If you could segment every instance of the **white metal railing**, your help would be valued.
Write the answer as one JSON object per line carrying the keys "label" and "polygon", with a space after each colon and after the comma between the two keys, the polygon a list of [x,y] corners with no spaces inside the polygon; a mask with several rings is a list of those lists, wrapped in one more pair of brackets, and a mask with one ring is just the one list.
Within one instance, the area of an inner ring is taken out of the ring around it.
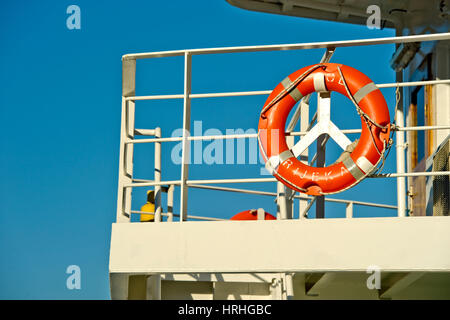
{"label": "white metal railing", "polygon": [[427,41],[448,40],[450,35],[450,33],[439,33],[437,34],[430,34],[395,37],[341,41],[321,42],[310,43],[290,44],[272,45],[250,46],[229,47],[221,48],[192,49],[188,50],[180,50],[157,52],[130,54],[123,55],[123,61],[150,58],[182,56],[186,54],[193,55],[215,54],[232,53],[255,52],[294,50],[310,49],[350,47],[371,45],[392,44]]}
{"label": "white metal railing", "polygon": [[[200,188],[221,191],[242,193],[276,197],[280,197],[280,192],[275,193],[255,190],[241,189],[213,186],[209,184],[254,183],[277,182],[276,178],[217,179],[188,180],[189,164],[187,160],[190,146],[188,141],[220,139],[234,139],[257,138],[257,134],[244,134],[201,136],[190,136],[190,99],[263,95],[269,95],[272,90],[237,92],[191,94],[191,57],[195,55],[248,52],[313,49],[320,48],[327,49],[330,58],[335,49],[342,47],[403,43],[410,42],[446,40],[450,39],[450,33],[436,34],[359,40],[313,43],[202,49],[185,50],[132,54],[124,55],[122,59],[123,65],[123,82],[119,182],[119,186],[117,210],[117,222],[128,222],[132,213],[143,213],[131,209],[131,188],[155,186],[155,221],[159,222],[162,216],[166,216],[169,221],[173,221],[173,217],[179,217],[181,222],[188,218],[199,220],[210,220],[214,221],[223,219],[187,215],[187,188]],[[171,57],[184,55],[184,94],[178,94],[135,96],[135,85],[136,59]],[[183,137],[162,137],[160,128],[150,129],[134,129],[134,116],[135,102],[143,100],[165,100],[168,99],[183,99]],[[404,157],[399,157],[398,152],[404,152],[403,132],[408,131],[431,130],[443,130],[450,129],[450,125],[440,126],[407,127],[400,121],[401,125],[396,128],[397,134],[397,173],[377,174],[377,178],[397,178],[397,185],[405,184],[404,177],[423,176],[450,175],[450,171],[442,172],[405,172],[398,168],[404,168]],[[182,155],[181,176],[179,180],[161,181],[161,142],[182,141]],[[155,180],[133,179],[133,145],[141,143],[155,143]],[[398,206],[350,200],[336,199],[325,197],[324,201],[346,204],[346,217],[353,217],[353,205],[370,206],[398,210],[398,216],[405,216],[405,200],[406,194],[404,188],[398,188],[397,199]],[[450,84],[450,79],[424,81],[377,84],[378,88],[386,88],[443,84]],[[174,186],[180,186],[180,214],[173,214],[173,198]],[[162,213],[161,198],[162,186],[168,186],[168,204],[169,209],[167,213]],[[310,201],[304,212],[305,214],[317,198],[293,194],[291,199]],[[287,132],[287,136],[301,136],[306,135],[307,131]],[[361,129],[340,130],[344,133],[360,133]],[[135,139],[135,136],[155,136],[148,139]],[[397,110],[397,115],[403,120],[403,110]],[[299,218],[303,217],[301,212]]]}
{"label": "white metal railing", "polygon": [[[273,91],[271,90],[263,90],[261,91],[253,91],[235,92],[213,93],[193,94],[189,94],[189,99],[204,98],[230,97],[243,96],[268,95]],[[446,80],[436,80],[420,81],[408,82],[396,83],[376,84],[380,88],[392,88],[396,87],[419,86],[425,85],[444,84],[450,84],[450,79]],[[169,95],[158,95],[136,96],[126,97],[125,100],[130,101],[160,100],[173,99],[184,99],[184,95],[180,94],[171,94]]]}
{"label": "white metal railing", "polygon": [[[238,134],[220,135],[198,136],[189,136],[186,138],[190,141],[203,140],[234,139],[243,138],[257,138],[257,133],[253,134]],[[166,137],[164,138],[138,139],[128,139],[124,142],[127,144],[139,144],[143,143],[164,142],[178,142],[184,139],[181,137]],[[395,130],[402,131],[414,131],[437,130],[441,130],[450,129],[450,125],[446,126],[427,126],[405,127],[398,128]],[[302,136],[307,134],[307,130],[303,132],[285,132],[286,136]],[[339,131],[343,133],[348,133],[352,134],[357,133],[361,133],[361,129],[344,129]],[[135,129],[135,134],[145,136],[151,136],[151,134],[142,134],[144,129]]]}

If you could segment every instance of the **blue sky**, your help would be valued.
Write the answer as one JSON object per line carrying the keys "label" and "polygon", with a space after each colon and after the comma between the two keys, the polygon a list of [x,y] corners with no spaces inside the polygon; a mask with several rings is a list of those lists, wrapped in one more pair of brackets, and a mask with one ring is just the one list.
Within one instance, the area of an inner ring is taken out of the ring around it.
{"label": "blue sky", "polygon": [[[230,6],[225,0],[181,1],[2,1],[0,5],[0,80],[2,135],[1,142],[0,299],[109,299],[108,264],[111,223],[115,221],[119,148],[121,94],[121,55],[128,53],[194,48],[291,43],[357,39],[393,36],[393,30],[370,30],[366,27],[250,12]],[[286,75],[304,66],[318,62],[323,54],[322,50],[268,53],[214,55],[193,58],[193,93],[273,89]],[[192,121],[202,120],[203,130],[248,129],[257,127],[258,115],[266,97],[198,99],[192,102]],[[197,190],[191,190],[189,210],[192,214],[228,218],[241,210],[262,207],[275,215],[276,208],[272,198]],[[150,61],[138,61],[137,94],[169,94],[182,92],[183,61],[180,57]],[[350,65],[362,71],[377,83],[394,82],[394,74],[387,63],[394,49],[391,45],[337,49],[332,61]],[[136,128],[162,127],[163,136],[170,136],[174,130],[181,127],[182,100],[138,102],[136,113]],[[360,185],[335,197],[395,204],[395,180],[365,180]],[[193,165],[190,172],[191,179],[209,178],[258,177],[261,165]],[[137,178],[152,179],[153,145],[138,145],[135,150],[135,173]],[[333,101],[337,111],[332,113],[333,120],[342,128],[359,127],[359,121],[349,102],[338,97]],[[180,168],[169,160],[173,144],[163,145],[163,180],[178,179]],[[73,3],[81,8],[81,30],[68,30],[66,26],[66,8]],[[67,290],[66,285],[66,267],[77,264],[81,269],[81,290]],[[355,207],[355,216],[393,215],[396,211]],[[341,217],[345,214],[343,205],[331,205],[326,207],[328,217]],[[144,189],[134,192],[134,210],[143,204]],[[393,114],[393,90],[382,90]],[[238,186],[274,191],[274,184]],[[392,152],[386,167],[385,172],[393,172],[395,160]],[[330,143],[330,157],[338,156],[337,149]]]}

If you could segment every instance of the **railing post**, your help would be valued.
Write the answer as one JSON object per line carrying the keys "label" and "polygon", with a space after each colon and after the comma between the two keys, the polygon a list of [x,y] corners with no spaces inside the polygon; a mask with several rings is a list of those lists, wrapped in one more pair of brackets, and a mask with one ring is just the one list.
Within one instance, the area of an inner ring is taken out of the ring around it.
{"label": "railing post", "polygon": [[353,202],[349,202],[348,204],[347,202],[346,209],[346,218],[352,218],[353,216],[353,204],[354,206]]}
{"label": "railing post", "polygon": [[[317,111],[317,115],[318,123],[323,117],[329,119],[330,119],[330,111],[331,97],[330,92],[318,92]],[[323,134],[318,138],[316,142],[317,146],[317,150],[316,152],[317,156],[316,165],[318,167],[325,167],[325,158],[326,142],[327,136]],[[317,196],[316,201],[316,218],[325,218],[325,201],[324,196]]]}
{"label": "railing post", "polygon": [[285,273],[284,276],[285,285],[286,293],[286,300],[293,300],[294,298],[294,293],[293,278],[293,274],[291,273]]}
{"label": "railing post", "polygon": [[153,300],[161,300],[161,275],[159,274],[153,274],[148,277],[146,282],[147,288],[147,299],[151,298]]}
{"label": "railing post", "polygon": [[[302,99],[300,103],[301,104],[300,108],[300,131],[303,132],[307,131],[310,123],[309,118],[309,102],[304,99]],[[303,215],[308,205],[308,200],[305,200],[299,199],[299,219],[307,218]],[[308,147],[300,156],[300,161],[305,164],[308,165]]]}
{"label": "railing post", "polygon": [[186,220],[187,216],[188,191],[188,187],[186,183],[188,177],[188,173],[190,158],[190,141],[187,139],[190,134],[190,109],[191,105],[190,101],[191,87],[191,63],[192,57],[190,52],[186,51],[184,57],[185,55],[184,80],[184,94],[183,117],[183,129],[182,152],[181,173],[180,196],[180,222]]}
{"label": "railing post", "polygon": [[120,145],[119,167],[118,188],[118,196],[117,207],[116,222],[129,222],[131,214],[131,202],[132,188],[123,186],[132,182],[133,170],[133,144],[127,144],[126,140],[134,138],[134,124],[135,102],[126,100],[126,97],[135,95],[135,82],[136,62],[135,58],[130,60],[127,59],[122,61],[122,107],[121,122]]}
{"label": "railing post", "polygon": [[[154,182],[161,182],[161,142],[155,142],[155,156],[154,163],[155,167],[154,172]],[[154,190],[155,192],[155,217],[154,222],[161,222],[161,214],[162,210],[161,203],[161,195],[162,189],[160,185],[156,185]],[[161,138],[161,127],[155,127],[154,134],[155,138]]]}
{"label": "railing post", "polygon": [[[405,135],[404,131],[396,131],[396,169],[397,173],[405,173]],[[397,177],[397,207],[398,217],[406,217],[406,181],[405,177]],[[399,127],[404,127],[403,97],[403,88],[400,91],[400,100],[399,100],[395,116],[396,124]],[[396,73],[396,81],[399,83],[403,82],[403,76],[402,71]]]}
{"label": "railing post", "polygon": [[257,220],[265,220],[265,210],[262,208],[258,208],[257,211]]}
{"label": "railing post", "polygon": [[167,220],[168,222],[172,222],[173,220],[173,212],[174,194],[174,185],[170,185],[168,189],[167,200],[167,210],[168,216]]}
{"label": "railing post", "polygon": [[[294,190],[287,187],[279,181],[277,184],[277,190],[278,196],[277,194],[279,200],[278,205],[280,209],[280,213],[281,219],[293,219],[293,198],[295,194]],[[294,136],[286,136],[286,141],[289,149],[295,144]],[[282,195],[282,197],[279,196]]]}
{"label": "railing post", "polygon": [[277,219],[282,220],[286,219],[288,218],[287,199],[287,195],[286,197],[287,191],[286,193],[287,189],[281,182],[277,182],[277,204],[278,210]]}

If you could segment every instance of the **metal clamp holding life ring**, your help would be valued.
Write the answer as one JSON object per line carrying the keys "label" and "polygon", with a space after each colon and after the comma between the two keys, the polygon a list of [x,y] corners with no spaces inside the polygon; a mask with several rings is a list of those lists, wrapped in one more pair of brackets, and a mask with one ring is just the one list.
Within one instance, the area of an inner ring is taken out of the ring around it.
{"label": "metal clamp holding life ring", "polygon": [[[334,63],[322,63],[303,68],[291,74],[275,87],[265,103],[260,116],[258,128],[258,142],[268,170],[282,183],[294,190],[315,196],[341,192],[355,185],[376,169],[379,162],[382,158],[389,142],[390,129],[390,119],[387,104],[382,94],[378,88],[366,75],[351,67]],[[305,96],[314,92],[325,94],[331,91],[338,92],[349,98],[354,103],[361,118],[362,130],[359,140],[353,143],[330,121],[328,104],[328,112],[322,112],[322,118],[318,118],[317,124],[290,149],[287,145],[285,131],[287,117],[295,104]],[[335,163],[326,167],[313,167],[303,163],[297,159],[308,147],[314,141],[322,134],[327,134],[343,149],[348,151]]]}

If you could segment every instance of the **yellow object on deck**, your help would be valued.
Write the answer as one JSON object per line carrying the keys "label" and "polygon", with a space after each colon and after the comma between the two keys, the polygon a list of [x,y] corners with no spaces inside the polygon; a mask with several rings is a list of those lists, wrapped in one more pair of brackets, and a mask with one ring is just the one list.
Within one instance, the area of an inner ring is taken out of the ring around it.
{"label": "yellow object on deck", "polygon": [[142,206],[140,211],[144,212],[148,212],[152,214],[147,214],[141,213],[140,216],[140,221],[143,222],[150,222],[154,221],[154,214],[155,206],[153,203],[147,202],[146,204]]}

